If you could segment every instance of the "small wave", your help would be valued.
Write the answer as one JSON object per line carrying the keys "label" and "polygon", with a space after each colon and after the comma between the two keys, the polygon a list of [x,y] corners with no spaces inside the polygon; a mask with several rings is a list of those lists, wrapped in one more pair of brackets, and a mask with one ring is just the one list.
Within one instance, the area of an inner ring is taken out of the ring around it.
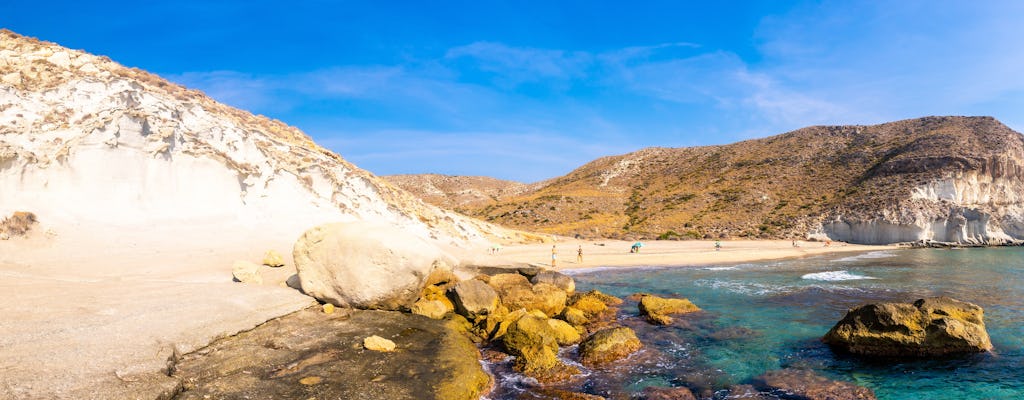
{"label": "small wave", "polygon": [[793,290],[791,287],[776,285],[772,285],[757,283],[718,280],[716,279],[701,279],[694,281],[694,284],[718,290],[723,290],[741,294],[756,296],[761,296],[778,294]]}
{"label": "small wave", "polygon": [[728,266],[724,267],[706,267],[702,268],[703,270],[716,271],[735,270],[740,269],[736,266]]}
{"label": "small wave", "polygon": [[860,275],[852,274],[844,270],[839,271],[830,271],[806,274],[801,277],[802,279],[824,281],[842,281],[853,280],[878,279],[873,277]]}
{"label": "small wave", "polygon": [[833,260],[830,262],[849,262],[868,259],[873,259],[888,258],[897,256],[890,251],[875,251],[842,258]]}

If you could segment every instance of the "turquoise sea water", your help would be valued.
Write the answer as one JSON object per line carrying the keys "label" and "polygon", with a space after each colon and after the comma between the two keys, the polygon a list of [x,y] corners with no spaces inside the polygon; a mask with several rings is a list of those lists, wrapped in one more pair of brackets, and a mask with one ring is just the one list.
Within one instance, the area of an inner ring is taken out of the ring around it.
{"label": "turquoise sea water", "polygon": [[[622,297],[639,292],[688,298],[707,312],[681,318],[672,326],[654,327],[636,317],[635,301],[623,304],[620,322],[635,329],[646,347],[629,365],[594,371],[566,388],[614,397],[627,397],[647,386],[686,386],[705,397],[727,398],[729,388],[771,370],[790,367],[810,369],[830,378],[853,382],[871,388],[880,399],[1024,399],[1024,248],[990,248],[953,250],[913,249],[712,267],[613,269],[601,269],[575,275],[578,290],[596,289]],[[820,339],[848,309],[868,302],[905,301],[942,294],[977,304],[985,308],[985,322],[996,350],[990,353],[935,360],[903,361],[880,360],[833,353]],[[517,393],[516,383],[505,380],[494,399]]]}

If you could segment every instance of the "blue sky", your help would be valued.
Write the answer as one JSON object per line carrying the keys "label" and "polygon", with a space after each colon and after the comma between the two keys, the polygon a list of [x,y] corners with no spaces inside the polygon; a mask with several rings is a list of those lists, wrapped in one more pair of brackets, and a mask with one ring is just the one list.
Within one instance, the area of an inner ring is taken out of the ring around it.
{"label": "blue sky", "polygon": [[1024,1],[823,1],[684,2],[512,1],[502,2],[196,1],[154,2],[137,0],[121,2],[0,2],[0,25],[16,32],[109,57],[203,91],[222,102],[293,124],[352,162],[377,174],[432,173],[491,176],[528,182],[559,176],[593,159],[653,146],[672,147],[731,143],[820,124],[869,124],[930,115],[992,115],[1020,132],[1024,122]]}

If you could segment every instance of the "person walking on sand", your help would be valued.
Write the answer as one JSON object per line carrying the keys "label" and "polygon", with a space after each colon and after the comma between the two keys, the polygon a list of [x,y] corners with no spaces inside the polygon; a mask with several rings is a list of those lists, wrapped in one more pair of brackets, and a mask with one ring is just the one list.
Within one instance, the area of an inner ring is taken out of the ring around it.
{"label": "person walking on sand", "polygon": [[553,245],[551,251],[551,267],[553,270],[556,266],[557,252],[556,247],[557,246]]}
{"label": "person walking on sand", "polygon": [[582,264],[583,262],[583,252],[582,245],[580,245],[578,246],[577,255],[577,262],[578,264]]}
{"label": "person walking on sand", "polygon": [[721,248],[721,244],[720,240],[716,240],[714,245],[715,249],[715,251],[719,251]]}

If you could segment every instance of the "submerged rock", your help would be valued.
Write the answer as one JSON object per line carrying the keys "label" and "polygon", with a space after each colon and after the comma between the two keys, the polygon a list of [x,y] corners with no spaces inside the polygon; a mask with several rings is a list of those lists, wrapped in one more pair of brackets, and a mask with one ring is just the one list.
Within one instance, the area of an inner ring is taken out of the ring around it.
{"label": "submerged rock", "polygon": [[913,303],[888,303],[870,304],[852,309],[822,339],[835,348],[855,354],[900,357],[920,357],[991,351],[992,345],[983,321],[983,309],[974,304],[945,297],[918,299]]}
{"label": "submerged rock", "polygon": [[539,388],[533,389],[519,395],[515,400],[605,400],[605,397],[589,394],[564,390],[556,388],[548,388],[543,387]]}
{"label": "submerged rock", "polygon": [[[446,322],[395,312],[355,310],[350,316],[336,314],[326,315],[313,308],[270,321],[252,330],[220,340],[199,351],[183,356],[174,369],[173,377],[184,380],[184,390],[176,399],[187,400],[210,398],[225,399],[259,398],[306,399],[314,397],[321,399],[478,399],[488,388],[491,380],[479,363],[479,353],[475,345]],[[363,337],[378,335],[400,339],[402,346],[399,352],[376,352],[363,349]]]}
{"label": "submerged rock", "polygon": [[410,307],[418,298],[423,288],[441,277],[449,276],[456,261],[434,245],[421,238],[390,225],[361,221],[359,222],[325,224],[306,231],[295,244],[293,255],[303,291],[319,300],[337,305],[366,309],[396,310]]}
{"label": "submerged rock", "polygon": [[640,298],[638,306],[641,315],[645,316],[648,321],[655,324],[664,325],[672,324],[673,320],[669,315],[678,314],[682,314],[700,311],[700,309],[687,299],[662,298],[657,296],[649,295],[645,295]]}
{"label": "submerged rock", "polygon": [[653,387],[645,387],[640,394],[639,399],[642,400],[698,400],[689,389],[684,387]]}
{"label": "submerged rock", "polygon": [[581,362],[585,365],[593,366],[607,364],[627,357],[642,348],[642,344],[633,330],[627,327],[617,327],[602,330],[595,333],[582,342],[579,347]]}
{"label": "submerged rock", "polygon": [[770,371],[754,379],[754,386],[760,390],[787,399],[816,400],[872,400],[877,398],[870,389],[847,382],[832,380],[806,370],[788,369]]}

